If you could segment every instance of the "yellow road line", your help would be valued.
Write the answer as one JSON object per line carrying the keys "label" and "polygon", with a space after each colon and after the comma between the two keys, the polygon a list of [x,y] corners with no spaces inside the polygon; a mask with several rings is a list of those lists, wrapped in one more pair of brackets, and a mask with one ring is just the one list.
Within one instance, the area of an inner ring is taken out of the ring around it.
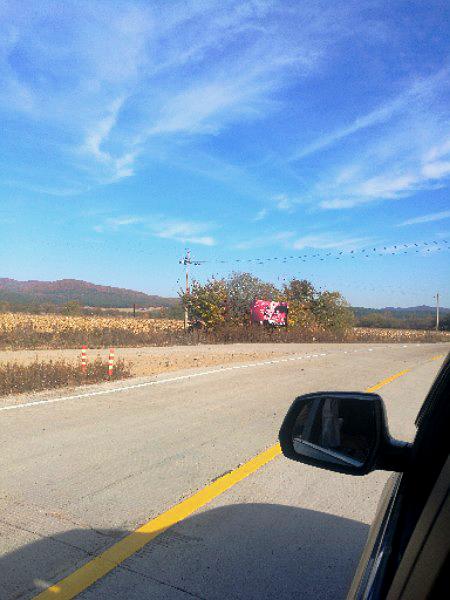
{"label": "yellow road line", "polygon": [[443,358],[444,358],[445,355],[444,354],[440,354],[435,356],[434,356],[430,359],[434,361],[436,360],[439,360]]}
{"label": "yellow road line", "polygon": [[219,478],[190,497],[140,527],[98,556],[56,584],[50,587],[36,596],[40,600],[55,598],[67,600],[72,598],[84,590],[142,548],[150,541],[163,532],[210,502],[218,496],[259,469],[281,453],[280,445],[276,444],[253,458],[236,469]]}
{"label": "yellow road line", "polygon": [[379,389],[389,383],[406,374],[411,371],[409,370],[411,369],[406,369],[404,370],[399,372],[383,380],[371,387],[366,390],[368,392],[373,392]]}
{"label": "yellow road line", "polygon": [[[247,477],[255,472],[281,454],[280,446],[278,443],[257,455],[236,469],[222,476],[191,496],[135,530],[105,551],[57,583],[35,596],[35,600],[50,600],[56,598],[60,600],[70,600],[88,588],[142,548],[156,537],[177,523],[183,520]],[[408,373],[411,369],[407,369],[386,378],[365,391],[372,392]]]}

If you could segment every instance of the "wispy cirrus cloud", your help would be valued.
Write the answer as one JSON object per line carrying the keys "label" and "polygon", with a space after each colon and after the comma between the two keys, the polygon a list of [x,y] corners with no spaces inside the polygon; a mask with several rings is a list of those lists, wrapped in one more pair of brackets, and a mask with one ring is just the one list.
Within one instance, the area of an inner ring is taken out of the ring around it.
{"label": "wispy cirrus cloud", "polygon": [[116,232],[137,226],[141,234],[149,234],[155,237],[172,240],[183,243],[189,243],[207,246],[213,246],[216,242],[215,238],[210,234],[211,229],[214,229],[214,225],[210,223],[200,222],[191,220],[173,219],[158,215],[154,215],[150,217],[146,216],[125,215],[123,216],[106,218],[103,222],[95,225],[93,230],[99,233]]}
{"label": "wispy cirrus cloud", "polygon": [[109,231],[117,231],[123,228],[126,228],[130,226],[140,224],[146,222],[142,217],[132,216],[120,216],[122,217],[107,218],[103,223],[94,225],[94,229],[97,233],[101,233]]}
{"label": "wispy cirrus cloud", "polygon": [[326,210],[348,209],[383,200],[393,200],[410,196],[421,190],[434,189],[447,185],[450,174],[450,112],[447,100],[450,89],[450,69],[445,67],[426,77],[417,78],[402,92],[388,102],[380,105],[367,114],[357,117],[352,123],[323,136],[297,151],[291,158],[301,167],[301,161],[324,150],[333,148],[337,158],[333,161],[325,160],[327,168],[322,170],[320,179],[307,181],[302,200]]}
{"label": "wispy cirrus cloud", "polygon": [[295,206],[301,202],[300,198],[288,196],[290,195],[284,193],[278,194],[273,197],[273,200],[275,204],[276,209],[280,211],[287,212],[292,212]]}
{"label": "wispy cirrus cloud", "polygon": [[[64,182],[57,187],[53,185],[44,185],[44,186],[37,184],[29,183],[25,181],[13,180],[5,180],[1,183],[6,186],[22,190],[30,191],[41,195],[60,197],[66,197],[75,196],[87,191],[89,188],[78,185],[74,186],[72,182]],[[66,185],[62,184],[66,183]]]}
{"label": "wispy cirrus cloud", "polygon": [[73,166],[80,175],[101,183],[115,182],[135,174],[137,157],[147,154],[149,147],[172,143],[194,136],[216,136],[232,124],[264,118],[281,107],[279,92],[320,69],[331,48],[348,35],[349,24],[356,31],[363,26],[360,11],[346,7],[337,11],[320,2],[299,7],[285,7],[282,3],[260,0],[243,3],[234,0],[226,5],[216,0],[205,3],[176,2],[147,5],[140,2],[117,1],[113,9],[106,3],[68,1],[57,11],[46,1],[26,7],[9,0],[3,3],[0,19],[5,25],[0,51],[0,107],[7,112],[20,112],[35,123],[50,123],[56,150],[67,158],[73,153],[77,156]]}
{"label": "wispy cirrus cloud", "polygon": [[296,239],[293,244],[293,248],[298,249],[308,248],[321,249],[339,249],[358,248],[368,243],[373,241],[373,239],[366,237],[345,237],[344,235],[333,232],[327,232],[327,233],[307,235]]}
{"label": "wispy cirrus cloud", "polygon": [[384,148],[380,148],[380,142],[364,151],[361,158],[335,172],[313,187],[313,193],[318,201],[319,207],[325,209],[347,209],[382,200],[394,200],[410,196],[421,190],[434,189],[445,186],[450,176],[450,149],[443,160],[429,160],[428,157],[433,144],[439,140],[443,148],[450,137],[450,125],[438,119],[422,118],[430,124],[429,131],[424,131],[418,115],[415,124],[409,119],[389,135],[384,137]]}
{"label": "wispy cirrus cloud", "polygon": [[[292,151],[292,144],[277,153],[270,149],[270,140],[260,146],[269,147],[267,156],[276,156],[272,166],[260,159],[260,147],[253,164],[227,150],[240,145],[240,126],[252,126],[260,121],[258,145],[271,116],[294,113],[286,131],[297,129],[295,106],[302,103],[302,92],[309,92],[316,75],[324,75],[337,58],[346,40],[381,39],[384,29],[379,18],[373,22],[355,2],[337,7],[321,1],[292,7],[276,1],[194,3],[176,2],[157,5],[118,1],[112,10],[104,3],[67,1],[57,14],[45,0],[25,10],[18,3],[5,1],[0,18],[6,25],[0,48],[0,109],[7,115],[20,113],[28,123],[45,127],[53,137],[51,151],[62,156],[82,184],[67,189],[91,189],[94,185],[118,182],[136,175],[142,165],[160,162],[175,169],[190,169],[253,199],[267,198],[267,204],[253,219],[262,221],[269,212],[292,213],[299,204],[325,210],[349,209],[375,202],[403,198],[422,190],[446,186],[450,175],[450,111],[446,102],[450,87],[449,66],[437,67],[424,76],[412,71],[402,85],[397,81],[376,97],[389,97],[364,112],[349,110],[343,125],[327,129],[320,123],[314,130],[326,132]],[[303,169],[305,162],[318,159],[324,150],[333,150],[318,168]],[[180,239],[197,238],[208,244],[214,241],[210,234],[180,233]],[[234,138],[226,139],[222,151],[211,150],[216,140],[234,130]],[[295,177],[299,183],[298,194],[291,182]],[[64,31],[64,45],[58,37],[57,31]],[[291,185],[279,185],[285,175]]]}
{"label": "wispy cirrus cloud", "polygon": [[266,208],[262,208],[264,209],[260,209],[253,218],[252,220],[255,222],[263,220],[267,216],[268,212],[268,209]]}
{"label": "wispy cirrus cloud", "polygon": [[124,103],[124,98],[116,98],[112,103],[106,116],[92,126],[87,133],[85,140],[80,149],[81,152],[89,154],[101,164],[105,166],[110,182],[134,175],[133,164],[137,154],[136,150],[124,153],[120,156],[114,156],[104,148],[113,129],[116,126],[119,113]]}
{"label": "wispy cirrus cloud", "polygon": [[53,154],[53,162],[60,161],[77,176],[79,183],[111,182],[132,175],[136,150],[126,140],[124,128],[119,118],[133,92],[141,79],[142,69],[148,62],[147,45],[154,28],[151,12],[141,4],[134,2],[118,2],[111,7],[99,2],[66,2],[56,11],[52,3],[45,0],[37,4],[22,5],[6,0],[0,10],[0,22],[4,33],[0,47],[0,75],[2,82],[0,93],[0,110],[7,114],[21,113],[23,119],[29,119],[29,137],[37,128],[37,137],[45,126]]}
{"label": "wispy cirrus cloud", "polygon": [[381,170],[380,174],[366,178],[362,175],[340,186],[332,184],[328,185],[328,191],[324,191],[322,195],[329,198],[319,200],[319,207],[323,209],[349,209],[380,200],[394,200],[410,196],[419,190],[434,189],[445,186],[445,182],[450,176],[450,162],[437,161],[430,163],[421,163],[419,159],[406,166],[398,166],[392,165],[391,169]]}
{"label": "wispy cirrus cloud", "polygon": [[428,77],[416,79],[403,91],[393,98],[385,103],[377,107],[369,113],[356,117],[353,122],[315,140],[306,146],[296,151],[291,158],[291,160],[297,160],[319,151],[327,148],[354,134],[371,127],[387,122],[397,115],[414,109],[417,103],[433,94],[437,86],[441,85],[448,78],[449,70],[445,68]]}
{"label": "wispy cirrus cloud", "polygon": [[156,236],[161,238],[170,239],[185,243],[197,244],[207,246],[212,246],[216,244],[215,238],[210,235],[206,235],[211,228],[211,224],[186,220],[169,220],[150,226]]}
{"label": "wispy cirrus cloud", "polygon": [[450,210],[445,210],[447,211],[442,211],[434,213],[423,215],[406,220],[398,224],[399,227],[414,225],[418,224],[429,223],[444,220],[450,218]]}
{"label": "wispy cirrus cloud", "polygon": [[280,231],[275,233],[269,233],[263,236],[254,237],[244,240],[233,245],[234,249],[245,250],[283,244],[285,247],[289,244],[289,240],[296,234],[292,231]]}

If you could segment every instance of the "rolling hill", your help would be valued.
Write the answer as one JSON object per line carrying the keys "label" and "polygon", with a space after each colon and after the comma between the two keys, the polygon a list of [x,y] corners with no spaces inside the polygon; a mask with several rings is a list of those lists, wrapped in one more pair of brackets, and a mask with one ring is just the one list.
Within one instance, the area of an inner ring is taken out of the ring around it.
{"label": "rolling hill", "polygon": [[[424,317],[429,316],[434,317],[436,313],[436,308],[431,306],[421,305],[420,306],[408,307],[386,307],[377,309],[373,308],[357,307],[352,307],[354,314],[358,317],[365,316],[371,314],[385,314],[387,313],[400,319],[406,319],[415,315]],[[450,308],[440,307],[440,314],[446,314],[450,312]]]}
{"label": "rolling hill", "polygon": [[22,281],[6,278],[0,278],[0,300],[16,304],[49,304],[62,305],[70,301],[77,301],[84,306],[111,308],[125,308],[132,307],[134,303],[139,307],[170,307],[179,301],[175,298],[168,298],[122,288],[99,285],[84,281],[72,279],[65,279],[54,281]]}

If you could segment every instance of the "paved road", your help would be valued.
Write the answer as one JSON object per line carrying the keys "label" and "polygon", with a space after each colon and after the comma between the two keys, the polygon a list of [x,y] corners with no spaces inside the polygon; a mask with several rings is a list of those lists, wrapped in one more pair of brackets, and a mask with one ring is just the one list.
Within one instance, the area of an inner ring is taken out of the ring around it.
{"label": "paved road", "polygon": [[[299,347],[297,356],[262,363],[176,373],[160,377],[157,384],[122,382],[122,390],[95,387],[92,395],[48,396],[36,404],[1,411],[1,521],[0,598],[28,598],[69,574],[144,523],[274,444],[284,414],[296,395],[321,389],[362,390],[408,367],[411,371],[379,390],[386,402],[392,434],[405,440],[414,438],[414,417],[440,365],[449,345],[323,345]],[[81,594],[84,599],[111,598],[344,598],[388,474],[380,472],[358,479],[294,463],[279,456],[181,522],[167,530]]]}

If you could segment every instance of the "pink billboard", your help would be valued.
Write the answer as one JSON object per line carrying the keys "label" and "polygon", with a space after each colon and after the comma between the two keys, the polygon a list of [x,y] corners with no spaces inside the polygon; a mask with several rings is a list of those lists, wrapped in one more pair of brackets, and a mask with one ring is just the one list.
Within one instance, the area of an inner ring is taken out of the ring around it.
{"label": "pink billboard", "polygon": [[273,326],[287,326],[288,308],[288,302],[276,302],[274,301],[255,299],[250,307],[251,321],[257,323]]}

